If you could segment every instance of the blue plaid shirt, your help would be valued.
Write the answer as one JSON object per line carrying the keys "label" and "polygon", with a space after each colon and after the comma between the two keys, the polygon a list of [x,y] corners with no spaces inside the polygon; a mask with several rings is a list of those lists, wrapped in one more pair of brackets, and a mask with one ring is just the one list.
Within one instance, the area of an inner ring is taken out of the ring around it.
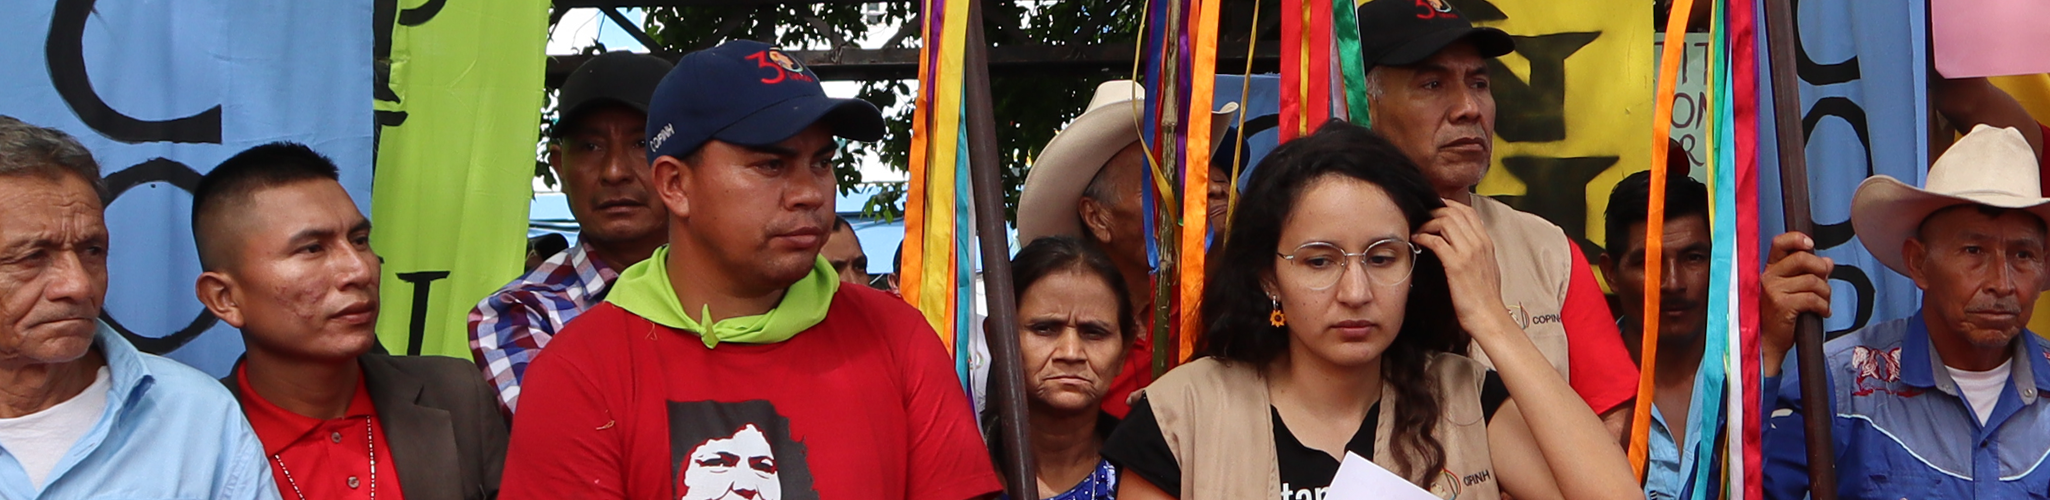
{"label": "blue plaid shirt", "polygon": [[515,411],[525,370],[532,360],[566,324],[586,310],[602,302],[611,284],[617,280],[619,272],[592,257],[587,246],[581,243],[555,255],[532,271],[513,281],[479,303],[467,318],[474,358],[497,392],[501,406],[508,413]]}
{"label": "blue plaid shirt", "polygon": [[[2050,402],[2041,401],[2038,387],[2050,387],[2050,362],[2037,335],[2023,330],[2013,347],[2010,378],[1989,418],[1981,425],[1933,348],[1922,315],[1875,324],[1824,344],[1839,497],[1846,500],[1941,499],[2050,499],[2050,467],[2041,467],[2050,452]],[[1792,355],[1788,357],[1781,376],[1763,381],[1762,410],[1768,412],[1763,433],[1765,497],[1771,499],[1799,500],[1808,494],[1799,380]]]}

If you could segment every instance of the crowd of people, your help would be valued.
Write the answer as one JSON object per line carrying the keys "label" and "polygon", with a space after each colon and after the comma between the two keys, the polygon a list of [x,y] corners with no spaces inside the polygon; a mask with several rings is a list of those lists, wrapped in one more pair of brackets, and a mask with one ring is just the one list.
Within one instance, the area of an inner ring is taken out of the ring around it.
{"label": "crowd of people", "polygon": [[[950,356],[924,316],[871,278],[851,225],[833,214],[834,161],[846,141],[879,141],[885,120],[870,102],[826,97],[815,75],[777,47],[735,40],[669,61],[625,52],[596,56],[568,78],[546,153],[581,229],[578,239],[477,304],[468,319],[475,360],[386,354],[375,339],[381,259],[332,162],[307,146],[280,142],[248,149],[209,170],[193,193],[191,227],[202,270],[193,291],[209,312],[239,331],[248,350],[223,380],[137,349],[98,318],[109,288],[105,188],[94,156],[66,133],[0,116],[0,498],[386,498],[980,499],[1002,494],[989,410],[978,415]],[[1696,456],[1695,401],[1707,341],[1713,245],[1707,188],[1673,165],[1656,211],[1649,172],[1627,176],[1607,198],[1607,247],[1592,264],[1556,224],[1473,192],[1493,161],[1495,111],[1488,60],[1511,52],[1516,40],[1435,2],[1376,0],[1359,8],[1372,130],[1335,120],[1259,160],[1237,201],[1212,188],[1213,213],[1225,221],[1206,273],[1197,357],[1154,379],[1152,341],[1138,325],[1152,298],[1141,201],[1147,154],[1133,125],[1145,96],[1133,81],[1103,82],[1085,112],[1046,146],[1027,176],[1017,216],[1022,246],[1011,263],[1035,486],[1044,499],[1323,499],[1347,455],[1356,455],[1443,499],[1722,498],[1721,456]],[[2024,326],[2049,278],[2038,130],[1979,125],[1936,160],[1922,189],[1881,175],[1858,186],[1850,211],[1855,234],[1870,253],[1924,290],[1919,313],[1850,332],[1824,346],[1839,491],[1843,498],[2035,498],[2050,494],[2050,414],[2037,389],[2050,386],[2050,353]],[[1799,314],[1830,314],[1832,261],[1817,255],[1812,236],[1793,232],[1774,238],[1760,293],[1766,498],[1804,498],[1808,482],[1800,385],[1787,360]],[[1624,454],[1646,338],[1656,344],[1648,465],[1640,479]],[[1650,214],[1663,213],[1660,262],[1648,262],[1645,245]],[[1657,315],[1660,331],[1644,336],[1644,316]],[[1621,300],[1612,315],[1603,285]]]}

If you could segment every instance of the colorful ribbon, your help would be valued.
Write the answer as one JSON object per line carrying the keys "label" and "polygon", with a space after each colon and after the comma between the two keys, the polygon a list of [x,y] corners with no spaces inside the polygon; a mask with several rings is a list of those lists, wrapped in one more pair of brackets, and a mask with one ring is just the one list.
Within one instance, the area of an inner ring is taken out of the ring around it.
{"label": "colorful ribbon", "polygon": [[1628,449],[1629,460],[1641,481],[1646,471],[1653,399],[1653,380],[1656,363],[1660,294],[1658,285],[1663,269],[1663,236],[1667,154],[1674,95],[1684,51],[1685,22],[1694,0],[1676,0],[1668,17],[1657,86],[1654,96],[1655,108],[1652,127],[1651,168],[1646,228],[1643,316],[1643,327],[1640,357],[1640,378],[1633,415],[1632,435]]}
{"label": "colorful ribbon", "polygon": [[967,391],[969,349],[961,348],[972,329],[974,291],[971,199],[969,193],[964,94],[965,75],[963,66],[969,5],[968,1],[924,0],[923,12],[940,14],[926,17],[922,29],[926,43],[920,50],[919,86],[914,113],[909,181],[906,188],[906,234],[903,249],[901,287],[905,300],[921,311],[956,360],[957,371]]}
{"label": "colorful ribbon", "polygon": [[1192,358],[1202,328],[1200,309],[1206,266],[1205,243],[1209,232],[1208,191],[1213,135],[1223,131],[1213,129],[1212,115],[1215,78],[1220,0],[1194,0],[1190,11],[1195,14],[1190,23],[1194,33],[1194,53],[1191,59],[1190,89],[1185,148],[1187,152],[1184,172],[1181,239],[1180,246],[1180,286],[1178,338],[1175,357],[1178,362]]}
{"label": "colorful ribbon", "polygon": [[1760,255],[1758,172],[1762,152],[1759,147],[1760,135],[1767,129],[1759,126],[1761,99],[1761,51],[1763,31],[1758,29],[1762,3],[1751,0],[1732,0],[1731,8],[1727,9],[1731,99],[1732,181],[1736,212],[1733,217],[1738,236],[1736,249],[1738,331],[1730,341],[1736,356],[1730,356],[1729,373],[1737,374],[1740,382],[1730,387],[1729,434],[1734,441],[1726,469],[1731,480],[1730,499],[1762,498],[1762,453],[1760,412],[1745,404],[1770,404],[1760,400],[1761,376],[1758,316],[1756,308],[1743,306],[1757,303],[1760,286]]}

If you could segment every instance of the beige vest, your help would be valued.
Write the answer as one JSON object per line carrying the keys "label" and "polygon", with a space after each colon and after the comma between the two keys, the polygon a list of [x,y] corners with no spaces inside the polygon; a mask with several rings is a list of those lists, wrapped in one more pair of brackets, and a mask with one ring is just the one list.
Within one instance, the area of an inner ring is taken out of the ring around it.
{"label": "beige vest", "polygon": [[[1519,211],[1491,198],[1476,194],[1471,197],[1476,209],[1495,245],[1495,256],[1500,274],[1501,296],[1510,314],[1562,378],[1570,381],[1567,335],[1561,316],[1572,273],[1572,252],[1577,250],[1559,227],[1535,215]],[[1476,342],[1469,349],[1469,355],[1489,367],[1494,367]]]}
{"label": "beige vest", "polygon": [[[1165,440],[1182,471],[1181,496],[1183,500],[1276,498],[1281,489],[1267,386],[1256,369],[1246,364],[1202,358],[1174,369],[1146,389],[1146,395]],[[1430,373],[1439,383],[1444,411],[1435,435],[1447,452],[1446,468],[1438,472],[1433,492],[1442,498],[1462,500],[1498,500],[1500,496],[1489,453],[1485,417],[1479,396],[1486,369],[1471,359],[1451,354],[1439,354],[1429,364]],[[1395,390],[1383,388],[1380,420],[1375,432],[1374,463],[1400,474],[1390,450]]]}

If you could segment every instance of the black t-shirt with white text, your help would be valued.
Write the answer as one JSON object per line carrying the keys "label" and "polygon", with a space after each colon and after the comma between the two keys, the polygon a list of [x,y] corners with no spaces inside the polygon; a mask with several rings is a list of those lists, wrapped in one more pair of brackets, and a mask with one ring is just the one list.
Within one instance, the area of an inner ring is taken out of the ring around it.
{"label": "black t-shirt with white text", "polygon": [[[1167,444],[1148,401],[1143,396],[1102,446],[1102,455],[1118,467],[1133,473],[1173,496],[1180,497],[1182,471]],[[1276,409],[1270,406],[1277,464],[1282,487],[1281,498],[1323,498],[1322,491],[1329,487],[1341,463],[1326,452],[1303,445],[1286,426]],[[1371,460],[1374,454],[1375,432],[1379,422],[1381,407],[1377,401],[1368,411],[1360,427],[1345,446],[1345,450]],[[1485,416],[1488,422],[1510,394],[1496,372],[1489,370],[1480,393]]]}

